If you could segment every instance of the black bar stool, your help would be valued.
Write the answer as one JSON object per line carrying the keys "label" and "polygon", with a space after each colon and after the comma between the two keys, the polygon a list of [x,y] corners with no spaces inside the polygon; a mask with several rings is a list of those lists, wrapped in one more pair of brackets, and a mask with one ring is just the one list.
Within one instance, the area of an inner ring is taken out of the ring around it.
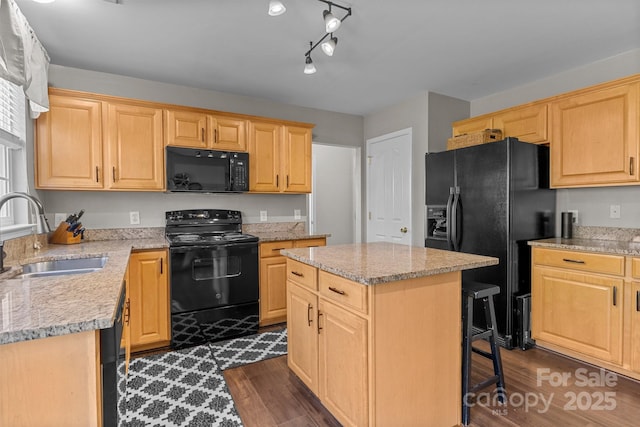
{"label": "black bar stool", "polygon": [[[462,315],[463,319],[462,368],[462,425],[468,425],[470,421],[470,406],[467,400],[469,393],[473,393],[495,383],[500,403],[506,403],[506,393],[499,346],[496,342],[497,332],[493,296],[500,293],[500,289],[497,285],[468,281],[462,284],[463,308]],[[471,385],[471,359],[472,351],[493,361],[494,375],[475,385]],[[473,313],[474,301],[480,298],[483,302],[487,328],[474,334],[472,329],[473,323]],[[472,343],[481,339],[488,340],[491,348],[490,353],[473,347]]]}

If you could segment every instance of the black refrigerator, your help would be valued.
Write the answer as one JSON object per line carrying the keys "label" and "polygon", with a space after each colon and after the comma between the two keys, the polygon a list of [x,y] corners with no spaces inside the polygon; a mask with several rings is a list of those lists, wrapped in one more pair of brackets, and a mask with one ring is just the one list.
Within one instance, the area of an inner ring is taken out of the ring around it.
{"label": "black refrigerator", "polygon": [[[519,141],[514,137],[501,141],[437,153],[426,153],[426,207],[425,246],[429,247],[496,257],[499,261],[499,265],[463,271],[462,276],[463,283],[468,280],[494,284],[500,287],[501,293],[495,296],[498,336],[498,343],[507,348],[528,348],[532,342],[530,336],[531,248],[527,245],[528,240],[553,237],[555,233],[555,220],[556,198],[554,190],[549,189],[549,147]],[[474,324],[484,326],[484,313],[480,304],[474,307]]]}

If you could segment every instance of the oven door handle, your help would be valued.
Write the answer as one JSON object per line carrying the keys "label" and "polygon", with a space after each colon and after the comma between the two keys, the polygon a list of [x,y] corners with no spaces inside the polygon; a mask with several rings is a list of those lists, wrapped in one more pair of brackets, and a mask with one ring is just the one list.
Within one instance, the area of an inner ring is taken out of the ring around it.
{"label": "oven door handle", "polygon": [[194,277],[196,276],[192,274],[192,280],[196,281],[206,281],[210,282],[213,280],[225,279],[229,278],[233,278],[241,276],[242,272],[234,274],[223,275],[212,277],[204,277],[200,278]]}

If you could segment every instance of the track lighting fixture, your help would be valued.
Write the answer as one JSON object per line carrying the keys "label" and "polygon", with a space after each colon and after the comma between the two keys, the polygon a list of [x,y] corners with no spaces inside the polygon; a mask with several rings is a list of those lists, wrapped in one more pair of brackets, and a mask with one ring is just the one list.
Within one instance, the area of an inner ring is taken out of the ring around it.
{"label": "track lighting fixture", "polygon": [[333,56],[334,51],[336,47],[338,40],[337,38],[332,35],[332,33],[331,32],[331,37],[327,40],[321,43],[321,47],[324,53],[329,56]]}
{"label": "track lighting fixture", "polygon": [[323,10],[323,17],[325,24],[325,30],[327,33],[331,33],[337,30],[340,26],[341,20],[335,17],[331,12],[331,3],[329,6],[329,10]]}
{"label": "track lighting fixture", "polygon": [[[333,56],[339,39],[332,34],[341,26],[341,23],[352,14],[352,9],[338,4],[328,0],[317,0],[328,5],[328,10],[323,10],[323,18],[325,25],[325,33],[315,44],[311,41],[309,50],[304,54],[305,58],[304,74],[314,74],[317,70],[311,58],[311,52],[320,44],[323,52],[329,56]],[[287,9],[282,2],[277,0],[271,0],[269,3],[269,15],[276,16],[284,13]],[[346,11],[346,14],[341,18],[336,17],[332,11],[332,6]]]}
{"label": "track lighting fixture", "polygon": [[278,0],[271,0],[269,3],[269,7],[268,12],[270,16],[278,16],[283,14],[286,12],[286,8],[282,2]]}

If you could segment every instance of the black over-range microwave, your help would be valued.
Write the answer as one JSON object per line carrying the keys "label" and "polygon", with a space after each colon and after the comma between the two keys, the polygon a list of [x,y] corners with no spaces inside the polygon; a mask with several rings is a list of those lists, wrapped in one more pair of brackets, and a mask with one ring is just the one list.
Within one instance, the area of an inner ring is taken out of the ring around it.
{"label": "black over-range microwave", "polygon": [[208,150],[167,146],[166,151],[166,167],[167,189],[172,192],[206,192],[210,193],[231,192],[244,192],[249,190],[249,164],[248,153]]}

